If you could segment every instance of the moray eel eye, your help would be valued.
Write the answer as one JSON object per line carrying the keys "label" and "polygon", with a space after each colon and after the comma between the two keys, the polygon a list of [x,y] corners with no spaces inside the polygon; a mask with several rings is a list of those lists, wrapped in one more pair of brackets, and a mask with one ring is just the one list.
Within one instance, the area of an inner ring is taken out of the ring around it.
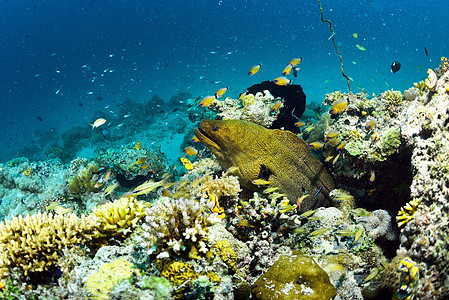
{"label": "moray eel eye", "polygon": [[213,126],[212,129],[212,131],[217,131],[218,129],[218,127],[217,126]]}

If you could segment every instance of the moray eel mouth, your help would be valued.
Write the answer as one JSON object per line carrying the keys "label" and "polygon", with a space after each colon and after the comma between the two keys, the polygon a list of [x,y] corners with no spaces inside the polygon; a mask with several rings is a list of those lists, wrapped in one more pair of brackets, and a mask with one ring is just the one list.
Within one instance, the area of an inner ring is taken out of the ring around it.
{"label": "moray eel mouth", "polygon": [[199,139],[201,143],[208,147],[212,147],[215,150],[214,153],[216,152],[220,152],[222,149],[222,147],[200,126],[204,123],[202,122],[201,122],[198,127],[195,128],[194,131],[195,136]]}

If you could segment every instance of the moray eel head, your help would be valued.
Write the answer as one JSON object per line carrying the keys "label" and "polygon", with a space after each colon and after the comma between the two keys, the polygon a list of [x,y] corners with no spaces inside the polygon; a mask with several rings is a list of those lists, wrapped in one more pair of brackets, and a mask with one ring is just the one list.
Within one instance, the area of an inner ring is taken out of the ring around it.
{"label": "moray eel head", "polygon": [[222,168],[226,169],[232,166],[237,166],[238,170],[233,174],[238,175],[241,187],[260,192],[268,186],[258,186],[251,182],[256,179],[262,179],[270,182],[270,186],[277,186],[281,192],[286,194],[291,203],[296,203],[297,199],[306,193],[310,195],[301,204],[301,211],[304,211],[329,204],[329,193],[334,187],[334,182],[321,163],[312,156],[308,144],[292,132],[274,129],[267,129],[259,125],[250,122],[238,120],[203,120],[195,130],[195,135],[216,157]]}

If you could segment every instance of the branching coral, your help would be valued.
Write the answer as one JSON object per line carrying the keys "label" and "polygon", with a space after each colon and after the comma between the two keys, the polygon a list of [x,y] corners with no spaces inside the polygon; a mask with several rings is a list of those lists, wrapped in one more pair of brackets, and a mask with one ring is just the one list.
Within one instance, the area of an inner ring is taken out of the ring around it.
{"label": "branching coral", "polygon": [[418,206],[419,203],[417,199],[413,199],[403,207],[400,210],[397,215],[396,220],[398,227],[402,227],[411,220],[413,219],[415,213],[416,213]]}
{"label": "branching coral", "polygon": [[69,247],[73,245],[85,243],[98,234],[96,231],[96,220],[92,218],[86,217],[78,218],[75,214],[63,215],[56,215],[39,213],[32,216],[27,215],[24,219],[21,215],[18,218],[13,216],[11,221],[5,220],[5,222],[0,224],[0,230],[2,234],[0,237],[0,271],[8,271],[14,267],[18,267],[26,275],[30,272],[37,272],[46,271],[56,264],[59,255],[64,248]]}
{"label": "branching coral", "polygon": [[146,223],[141,226],[145,230],[143,246],[149,249],[150,254],[153,252],[158,253],[165,252],[163,256],[169,254],[169,252],[180,255],[185,254],[196,257],[200,253],[205,254],[209,249],[209,241],[207,236],[208,228],[219,220],[215,215],[211,213],[206,199],[197,200],[182,198],[175,199],[165,198],[161,198],[156,204],[147,209]]}
{"label": "branching coral", "polygon": [[124,237],[131,229],[135,227],[139,221],[145,214],[145,209],[148,207],[142,201],[138,201],[133,197],[123,197],[113,202],[98,206],[93,209],[93,213],[98,219],[98,230],[102,235],[107,237],[116,236]]}
{"label": "branching coral", "polygon": [[232,196],[237,197],[241,190],[239,182],[238,177],[224,173],[222,177],[213,177],[210,173],[206,173],[200,180],[199,178],[199,183],[194,187],[191,193],[196,196],[201,197],[207,198],[211,195],[215,195],[218,199],[224,196]]}

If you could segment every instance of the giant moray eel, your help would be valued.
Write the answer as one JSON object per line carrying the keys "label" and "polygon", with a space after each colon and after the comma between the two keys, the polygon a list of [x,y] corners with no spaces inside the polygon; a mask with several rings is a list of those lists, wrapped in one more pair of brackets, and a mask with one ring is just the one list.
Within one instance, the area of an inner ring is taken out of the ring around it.
{"label": "giant moray eel", "polygon": [[309,145],[303,140],[291,132],[275,129],[267,129],[259,125],[250,122],[238,120],[203,120],[195,130],[196,137],[215,155],[224,170],[232,166],[238,166],[237,173],[241,186],[254,191],[260,191],[267,187],[254,185],[251,181],[258,178],[268,180],[271,186],[277,186],[281,192],[286,194],[291,203],[296,203],[298,198],[306,193],[310,195],[301,204],[300,212],[302,212],[322,206],[329,206],[329,193],[334,187],[334,182],[321,163],[312,156]]}

